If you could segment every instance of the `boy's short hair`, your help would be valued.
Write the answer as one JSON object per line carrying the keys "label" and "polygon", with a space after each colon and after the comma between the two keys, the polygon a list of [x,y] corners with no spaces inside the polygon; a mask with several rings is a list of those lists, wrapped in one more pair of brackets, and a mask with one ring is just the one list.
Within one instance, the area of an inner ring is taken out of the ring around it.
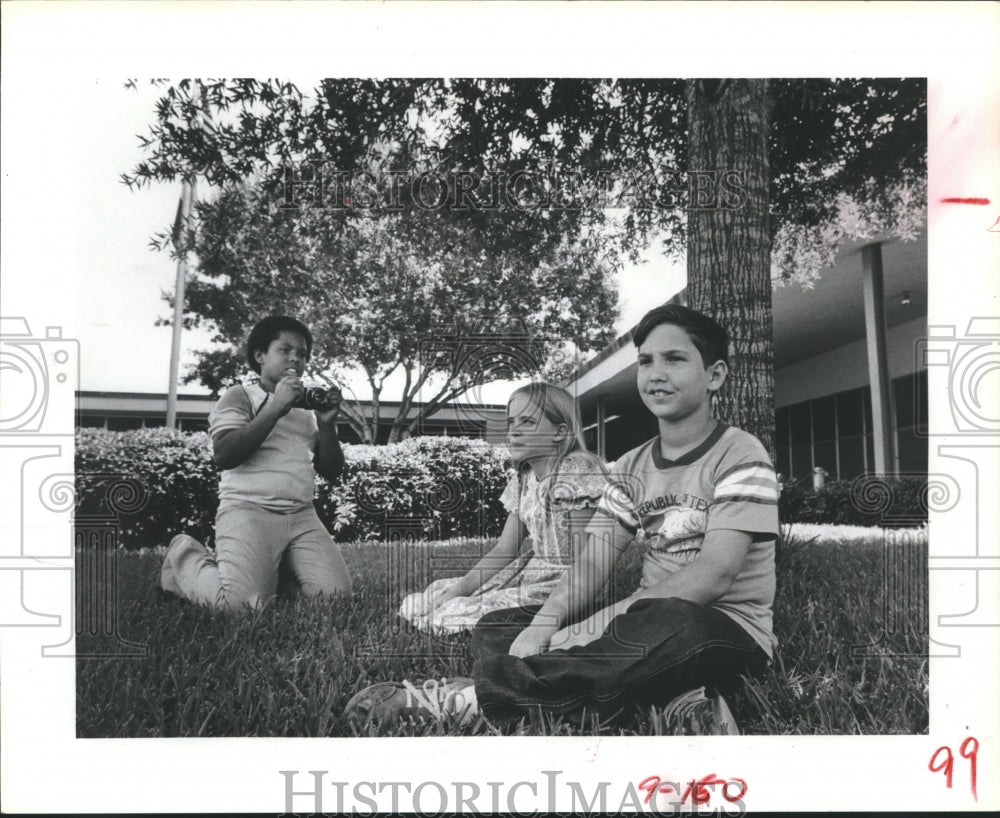
{"label": "boy's short hair", "polygon": [[646,313],[637,325],[633,337],[633,342],[637,348],[643,344],[651,331],[658,325],[667,324],[678,326],[686,332],[701,355],[705,368],[720,360],[728,365],[729,336],[725,329],[712,318],[683,305],[675,304],[665,304]]}
{"label": "boy's short hair", "polygon": [[312,334],[303,323],[292,317],[279,315],[272,315],[264,318],[253,327],[247,341],[246,350],[246,356],[248,364],[256,373],[260,374],[261,370],[260,364],[255,360],[255,351],[260,350],[266,352],[272,342],[278,338],[283,331],[295,332],[303,337],[306,343],[307,357],[311,356],[313,341]]}

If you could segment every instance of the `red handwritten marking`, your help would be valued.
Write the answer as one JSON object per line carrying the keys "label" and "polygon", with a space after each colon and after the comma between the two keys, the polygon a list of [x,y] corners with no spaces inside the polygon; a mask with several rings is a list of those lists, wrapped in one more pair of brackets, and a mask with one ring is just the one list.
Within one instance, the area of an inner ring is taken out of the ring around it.
{"label": "red handwritten marking", "polygon": [[[722,783],[722,797],[732,804],[743,798],[748,788],[745,780],[741,778],[722,779],[713,773],[700,779],[691,781],[686,788],[681,796],[680,801],[684,802],[690,799],[693,804],[705,804],[709,802],[711,795],[709,788]],[[637,787],[647,793],[643,803],[648,803],[654,792],[659,793],[677,792],[673,784],[664,781],[658,776],[653,775],[643,779]],[[740,789],[736,795],[731,795],[729,789],[731,785]]]}
{"label": "red handwritten marking", "polygon": [[[724,799],[732,803],[734,803],[742,798],[746,793],[748,788],[745,780],[741,778],[733,778],[723,784],[722,794]],[[728,788],[730,784],[738,784],[740,788],[740,791],[738,795],[731,797],[728,793]]]}
{"label": "red handwritten marking", "polygon": [[[970,762],[970,768],[971,790],[974,798],[978,803],[977,790],[977,758],[979,747],[979,741],[970,735],[960,746],[959,754]],[[975,746],[967,755],[966,749],[971,743]]]}
{"label": "red handwritten marking", "polygon": [[[929,772],[945,772],[946,787],[951,789],[953,785],[954,756],[950,747],[946,745],[938,747],[932,755],[928,764]],[[968,736],[959,747],[959,755],[970,762],[970,784],[973,797],[978,803],[977,788],[977,758],[979,747],[979,741],[974,737]],[[943,761],[938,761],[938,757],[943,753]],[[971,744],[972,749],[968,750]]]}
{"label": "red handwritten marking", "polygon": [[990,199],[983,197],[948,197],[940,199],[941,204],[942,203],[978,205],[990,205]]}
{"label": "red handwritten marking", "polygon": [[[929,771],[936,772],[944,771],[946,779],[946,786],[948,789],[952,788],[953,768],[953,755],[951,749],[947,746],[940,746],[932,756],[928,764]],[[945,760],[942,764],[938,764],[936,760],[938,756],[943,751],[945,754]]]}
{"label": "red handwritten marking", "polygon": [[675,788],[669,783],[661,783],[661,777],[653,775],[644,779],[639,783],[638,788],[647,792],[644,801],[647,805],[654,792],[662,793],[673,792]]}

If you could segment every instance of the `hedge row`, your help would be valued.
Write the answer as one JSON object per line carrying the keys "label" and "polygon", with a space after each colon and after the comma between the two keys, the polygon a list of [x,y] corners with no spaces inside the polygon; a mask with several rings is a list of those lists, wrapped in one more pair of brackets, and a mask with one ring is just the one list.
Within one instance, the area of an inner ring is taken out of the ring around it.
{"label": "hedge row", "polygon": [[[498,500],[512,473],[507,450],[480,440],[442,437],[420,437],[390,446],[345,445],[345,470],[340,480],[332,484],[318,477],[316,506],[321,519],[338,540],[349,541],[414,535],[430,539],[497,536],[506,514]],[[79,429],[76,448],[77,518],[117,516],[120,543],[129,549],[163,545],[181,530],[208,544],[212,543],[219,474],[212,457],[209,435],[158,428],[123,432]]]}
{"label": "hedge row", "polygon": [[928,520],[927,479],[922,477],[906,477],[890,480],[865,475],[855,480],[830,481],[819,491],[792,485],[783,485],[779,501],[779,516],[783,523],[820,523],[861,526],[879,526],[921,525]]}
{"label": "hedge row", "polygon": [[[415,536],[431,539],[498,536],[506,514],[498,499],[512,473],[507,448],[465,438],[420,437],[390,446],[345,445],[345,472],[333,485],[317,478],[316,506],[322,520],[338,540],[349,541]],[[76,454],[77,518],[117,516],[120,542],[129,549],[162,545],[181,530],[208,544],[212,543],[219,474],[212,458],[209,435],[158,428],[123,432],[86,429],[78,430]],[[781,522],[828,523],[845,525],[920,524],[927,519],[926,479],[910,477],[895,481],[832,481],[818,493],[791,485],[783,486],[779,507]]]}

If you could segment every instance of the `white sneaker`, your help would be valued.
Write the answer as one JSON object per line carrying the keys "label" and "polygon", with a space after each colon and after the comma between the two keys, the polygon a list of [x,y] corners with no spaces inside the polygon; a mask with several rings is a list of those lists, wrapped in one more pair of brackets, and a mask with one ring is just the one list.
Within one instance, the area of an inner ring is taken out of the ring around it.
{"label": "white sneaker", "polygon": [[176,536],[171,540],[162,564],[160,574],[160,587],[165,591],[183,597],[184,593],[177,582],[177,567],[191,551],[205,551],[204,546],[193,538],[185,534],[181,534]]}
{"label": "white sneaker", "polygon": [[409,719],[417,721],[441,720],[449,716],[457,717],[460,725],[469,724],[478,714],[478,707],[473,680],[467,677],[455,677],[450,680],[427,679],[419,688],[409,681],[377,683],[362,690],[349,701],[344,713],[348,719],[364,722],[374,719]]}
{"label": "white sneaker", "polygon": [[707,696],[705,687],[700,687],[675,697],[663,710],[663,717],[667,725],[681,735],[740,735],[734,718],[724,698],[713,688],[709,688]]}

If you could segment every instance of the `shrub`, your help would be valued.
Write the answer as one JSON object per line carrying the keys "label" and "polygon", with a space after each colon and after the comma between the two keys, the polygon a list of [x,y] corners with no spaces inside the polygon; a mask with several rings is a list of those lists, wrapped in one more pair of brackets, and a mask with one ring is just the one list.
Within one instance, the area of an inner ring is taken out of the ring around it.
{"label": "shrub", "polygon": [[892,480],[883,480],[864,475],[854,480],[830,481],[818,492],[791,484],[783,485],[779,501],[779,516],[783,523],[807,523],[868,526],[892,524],[920,525],[927,521],[927,478],[910,476]]}
{"label": "shrub", "polygon": [[121,432],[82,428],[77,432],[75,461],[77,519],[87,516],[118,516],[120,543],[129,548],[151,547],[164,544],[175,534],[185,531],[205,543],[211,543],[217,504],[219,474],[212,457],[209,436],[204,432],[186,433],[164,428],[155,428]]}
{"label": "shrub", "polygon": [[[338,540],[380,539],[399,535],[435,539],[464,536],[487,537],[498,535],[506,514],[498,499],[512,473],[506,449],[471,438],[421,437],[390,446],[345,445],[345,470],[340,480],[332,484],[317,478],[316,506],[321,519]],[[164,545],[174,534],[184,531],[209,545],[212,541],[219,475],[213,459],[208,435],[160,428],[121,432],[87,429],[78,430],[76,456],[78,517],[117,515],[121,542],[128,549]]]}
{"label": "shrub", "polygon": [[394,445],[382,446],[345,446],[345,470],[340,482],[330,485],[322,481],[317,503],[320,515],[341,540],[383,539],[412,533],[426,539],[447,539],[455,537],[489,537],[499,535],[506,513],[498,499],[512,474],[506,448],[491,445],[481,440],[450,437],[416,437]]}

